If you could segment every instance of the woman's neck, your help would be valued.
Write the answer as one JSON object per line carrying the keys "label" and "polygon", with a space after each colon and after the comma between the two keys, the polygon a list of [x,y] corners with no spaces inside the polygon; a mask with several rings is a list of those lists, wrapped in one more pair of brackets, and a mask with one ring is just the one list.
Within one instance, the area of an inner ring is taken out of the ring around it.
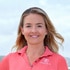
{"label": "woman's neck", "polygon": [[28,47],[26,51],[27,56],[30,64],[31,64],[37,59],[41,56],[42,56],[45,50],[45,47],[42,45],[28,45]]}
{"label": "woman's neck", "polygon": [[45,50],[45,49],[44,45],[28,45],[27,51],[26,51],[28,55],[29,53],[35,55],[38,54],[36,55],[42,54]]}

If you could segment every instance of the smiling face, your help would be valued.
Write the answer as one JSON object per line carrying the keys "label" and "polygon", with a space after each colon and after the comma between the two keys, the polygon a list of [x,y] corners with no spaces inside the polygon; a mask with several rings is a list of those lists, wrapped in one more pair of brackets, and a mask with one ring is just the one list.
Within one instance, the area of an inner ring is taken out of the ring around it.
{"label": "smiling face", "polygon": [[27,42],[27,44],[43,44],[44,46],[44,39],[46,34],[47,36],[47,30],[46,29],[44,20],[42,16],[38,14],[31,14],[27,15],[24,19],[24,24],[23,22],[24,25],[22,29],[22,33],[24,36]]}

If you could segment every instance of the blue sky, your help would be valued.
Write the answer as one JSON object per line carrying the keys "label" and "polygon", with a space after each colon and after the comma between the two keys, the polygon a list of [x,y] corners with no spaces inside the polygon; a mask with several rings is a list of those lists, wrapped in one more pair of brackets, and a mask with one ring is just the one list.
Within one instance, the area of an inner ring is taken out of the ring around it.
{"label": "blue sky", "polygon": [[0,55],[6,55],[11,52],[11,49],[12,47],[15,43],[16,38],[17,34],[17,30],[19,23],[21,15],[23,12],[25,10],[30,7],[34,7],[33,6],[39,7],[43,9],[47,12],[55,27],[57,31],[58,32],[65,38],[65,42],[63,44],[64,48],[60,48],[60,49],[59,53],[64,56],[69,57],[70,57],[70,53],[69,55],[70,49],[70,41],[69,43],[70,39],[70,0],[36,0],[38,1],[34,0],[17,0],[19,1],[15,0],[0,0]]}

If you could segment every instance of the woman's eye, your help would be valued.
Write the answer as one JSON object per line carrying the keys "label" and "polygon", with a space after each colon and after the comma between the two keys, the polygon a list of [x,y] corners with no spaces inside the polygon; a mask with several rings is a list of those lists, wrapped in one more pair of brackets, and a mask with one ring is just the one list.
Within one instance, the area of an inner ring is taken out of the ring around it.
{"label": "woman's eye", "polygon": [[30,26],[25,26],[28,27],[32,27]]}
{"label": "woman's eye", "polygon": [[40,24],[38,27],[42,27]]}

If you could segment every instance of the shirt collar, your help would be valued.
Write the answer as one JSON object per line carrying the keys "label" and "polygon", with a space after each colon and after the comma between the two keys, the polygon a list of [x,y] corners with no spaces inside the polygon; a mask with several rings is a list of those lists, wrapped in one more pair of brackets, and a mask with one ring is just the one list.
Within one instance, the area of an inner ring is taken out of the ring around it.
{"label": "shirt collar", "polygon": [[[49,50],[49,49],[46,45],[46,49],[44,53],[44,54],[40,57],[49,56],[53,55],[53,52]],[[26,53],[27,46],[23,46],[25,47],[23,48],[22,49],[18,51],[18,54],[24,55],[25,51]]]}
{"label": "shirt collar", "polygon": [[45,57],[46,56],[47,57],[53,55],[53,53],[46,45],[46,49],[44,53],[41,57]]}
{"label": "shirt collar", "polygon": [[20,51],[19,49],[18,54],[22,55],[26,52],[27,46],[24,46]]}

